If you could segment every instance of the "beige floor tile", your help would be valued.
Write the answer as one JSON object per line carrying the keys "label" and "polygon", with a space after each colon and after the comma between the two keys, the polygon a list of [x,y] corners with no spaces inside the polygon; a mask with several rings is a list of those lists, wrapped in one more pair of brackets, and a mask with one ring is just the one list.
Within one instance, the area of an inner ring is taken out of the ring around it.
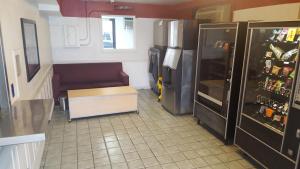
{"label": "beige floor tile", "polygon": [[57,166],[45,166],[44,169],[61,169],[61,166],[59,165],[55,165]]}
{"label": "beige floor tile", "polygon": [[109,156],[111,163],[124,163],[125,161],[125,157],[124,159],[123,155],[111,155],[113,156]]}
{"label": "beige floor tile", "polygon": [[112,164],[112,169],[128,169],[128,165],[125,163],[116,163]]}
{"label": "beige floor tile", "polygon": [[129,168],[132,169],[140,169],[144,168],[144,166],[142,160],[135,160],[133,161],[129,161],[128,164]]}
{"label": "beige floor tile", "polygon": [[91,144],[90,143],[87,145],[78,146],[78,151],[79,153],[84,152],[91,152],[92,150]]}
{"label": "beige floor tile", "polygon": [[101,166],[95,166],[95,169],[111,169],[112,168],[111,165],[105,165]]}
{"label": "beige floor tile", "polygon": [[226,163],[226,166],[230,169],[244,169],[246,168],[242,166],[242,164],[237,161],[231,161],[233,162]]}
{"label": "beige floor tile", "polygon": [[83,160],[88,160],[93,159],[93,153],[91,152],[84,152],[82,153],[78,153],[78,161]]}
{"label": "beige floor tile", "polygon": [[213,169],[229,169],[228,166],[222,163],[221,164],[217,164],[209,166]]}
{"label": "beige floor tile", "polygon": [[213,154],[210,149],[206,148],[203,148],[195,150],[199,155],[200,157],[209,156]]}
{"label": "beige floor tile", "polygon": [[240,160],[237,161],[246,169],[255,168],[253,164],[252,164],[248,161],[244,159]]}
{"label": "beige floor tile", "polygon": [[70,148],[66,148],[62,150],[62,155],[68,155],[73,154],[77,154],[77,148],[75,147],[68,147]]}
{"label": "beige floor tile", "polygon": [[94,162],[95,166],[103,166],[110,165],[110,159],[107,157],[101,157],[103,158],[94,159]]}
{"label": "beige floor tile", "polygon": [[159,164],[156,158],[154,157],[150,157],[152,158],[146,158],[142,159],[143,162],[145,167],[149,167],[154,166],[160,165]]}
{"label": "beige floor tile", "polygon": [[77,161],[76,163],[72,163],[64,164],[61,165],[61,169],[77,169]]}
{"label": "beige floor tile", "polygon": [[117,141],[117,137],[113,135],[114,136],[110,136],[104,137],[105,141],[108,142]]}
{"label": "beige floor tile", "polygon": [[87,169],[94,168],[94,164],[93,160],[79,160],[78,163],[78,169]]}
{"label": "beige floor tile", "polygon": [[145,158],[149,158],[154,156],[154,154],[149,150],[140,150],[142,151],[137,151],[140,156],[142,159]]}
{"label": "beige floor tile", "polygon": [[161,156],[156,156],[156,157],[160,164],[164,164],[171,163],[173,162],[172,157],[169,155],[163,155]]}
{"label": "beige floor tile", "polygon": [[129,152],[131,153],[126,153],[124,154],[126,161],[130,161],[139,160],[140,158],[139,154],[136,152]]}
{"label": "beige floor tile", "polygon": [[109,155],[118,155],[122,154],[122,152],[121,148],[111,148],[107,150]]}
{"label": "beige floor tile", "polygon": [[106,142],[106,145],[107,149],[114,148],[119,148],[120,146],[119,147],[119,142],[117,141],[113,141],[109,142]]}
{"label": "beige floor tile", "polygon": [[210,165],[218,164],[222,162],[223,161],[219,160],[216,156],[207,156],[203,157],[204,161],[208,163]]}
{"label": "beige floor tile", "polygon": [[158,165],[159,166],[146,167],[146,169],[162,169],[162,166]]}
{"label": "beige floor tile", "polygon": [[221,160],[223,162],[228,162],[236,160],[242,159],[241,155],[239,155],[239,154],[235,152],[230,152],[232,153],[228,153],[217,155],[217,158]]}
{"label": "beige floor tile", "polygon": [[182,161],[176,162],[176,165],[181,169],[191,169],[196,168],[190,160],[186,160]]}
{"label": "beige floor tile", "polygon": [[170,163],[162,165],[162,168],[165,169],[179,169],[179,167],[175,164],[177,163]]}
{"label": "beige floor tile", "polygon": [[145,150],[149,150],[149,146],[146,144],[142,143],[140,144],[136,144],[134,145],[137,151]]}
{"label": "beige floor tile", "polygon": [[77,163],[77,154],[71,154],[73,155],[62,156],[62,164]]}
{"label": "beige floor tile", "polygon": [[108,154],[106,150],[100,150],[98,151],[93,151],[93,155],[94,159],[103,158],[104,157],[108,157]]}
{"label": "beige floor tile", "polygon": [[186,159],[183,153],[174,153],[169,155],[171,156],[171,157],[174,162],[182,161],[186,160]]}
{"label": "beige floor tile", "polygon": [[135,147],[125,147],[123,148],[122,146],[121,148],[124,154],[125,153],[136,152],[136,151]]}
{"label": "beige floor tile", "polygon": [[190,151],[183,152],[183,153],[187,159],[193,159],[199,157],[199,153],[198,155],[195,151],[192,150]]}
{"label": "beige floor tile", "polygon": [[145,144],[145,142],[143,138],[133,138],[131,139],[133,143],[134,144]]}
{"label": "beige floor tile", "polygon": [[192,165],[199,168],[207,166],[208,164],[206,161],[199,157],[199,158],[192,159],[191,162],[194,164]]}

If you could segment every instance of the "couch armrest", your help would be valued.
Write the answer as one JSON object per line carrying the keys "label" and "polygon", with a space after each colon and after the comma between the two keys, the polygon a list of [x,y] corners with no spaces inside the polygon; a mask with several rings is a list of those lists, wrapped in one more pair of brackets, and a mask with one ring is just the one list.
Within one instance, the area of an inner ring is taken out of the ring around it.
{"label": "couch armrest", "polygon": [[60,81],[60,77],[59,74],[54,74],[52,78],[52,82],[53,96],[56,103],[58,102],[58,100],[60,93],[60,83],[61,85]]}
{"label": "couch armrest", "polygon": [[125,72],[121,71],[120,74],[120,79],[122,80],[123,84],[128,86],[129,84],[129,77]]}

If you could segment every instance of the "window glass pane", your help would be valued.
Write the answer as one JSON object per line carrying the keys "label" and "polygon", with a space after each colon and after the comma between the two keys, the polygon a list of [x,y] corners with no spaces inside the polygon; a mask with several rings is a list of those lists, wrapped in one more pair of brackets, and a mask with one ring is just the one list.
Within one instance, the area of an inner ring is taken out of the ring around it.
{"label": "window glass pane", "polygon": [[103,47],[107,49],[111,49],[114,48],[113,35],[114,37],[113,28],[113,20],[112,20],[108,18],[103,18],[102,22],[103,28]]}
{"label": "window glass pane", "polygon": [[133,17],[113,16],[104,16],[102,17],[103,23],[103,38],[104,48],[127,49],[133,49],[134,47],[134,37],[135,39],[134,32],[134,19]]}

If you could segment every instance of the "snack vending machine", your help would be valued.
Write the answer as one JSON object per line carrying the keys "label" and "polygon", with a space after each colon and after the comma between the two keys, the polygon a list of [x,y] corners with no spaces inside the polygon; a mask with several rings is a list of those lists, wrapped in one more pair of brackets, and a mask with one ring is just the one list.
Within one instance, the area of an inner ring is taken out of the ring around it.
{"label": "snack vending machine", "polygon": [[263,22],[249,23],[248,28],[248,33],[243,71],[243,79],[241,87],[241,92],[239,100],[238,118],[236,127],[235,144],[259,163],[265,168],[280,169],[294,169],[298,152],[300,137],[300,95],[299,58],[300,28],[300,22]]}
{"label": "snack vending machine", "polygon": [[247,29],[247,22],[240,22],[238,23],[214,24],[200,24],[199,33],[199,39],[197,69],[194,98],[194,116],[199,120],[198,122],[206,126],[219,136],[220,136],[223,141],[228,144],[233,143],[236,121],[236,117],[238,105],[237,104],[239,96],[239,91],[241,76]]}

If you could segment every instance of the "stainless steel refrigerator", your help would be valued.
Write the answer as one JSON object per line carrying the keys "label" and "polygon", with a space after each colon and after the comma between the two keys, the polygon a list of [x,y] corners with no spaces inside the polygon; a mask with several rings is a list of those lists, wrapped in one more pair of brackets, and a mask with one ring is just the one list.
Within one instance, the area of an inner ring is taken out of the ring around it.
{"label": "stainless steel refrigerator", "polygon": [[190,113],[192,113],[193,103],[194,77],[197,45],[198,29],[199,25],[198,21],[194,20],[176,20],[168,23],[168,48],[164,59],[163,66],[163,81],[162,102],[162,106],[169,112],[175,115],[180,115]]}

